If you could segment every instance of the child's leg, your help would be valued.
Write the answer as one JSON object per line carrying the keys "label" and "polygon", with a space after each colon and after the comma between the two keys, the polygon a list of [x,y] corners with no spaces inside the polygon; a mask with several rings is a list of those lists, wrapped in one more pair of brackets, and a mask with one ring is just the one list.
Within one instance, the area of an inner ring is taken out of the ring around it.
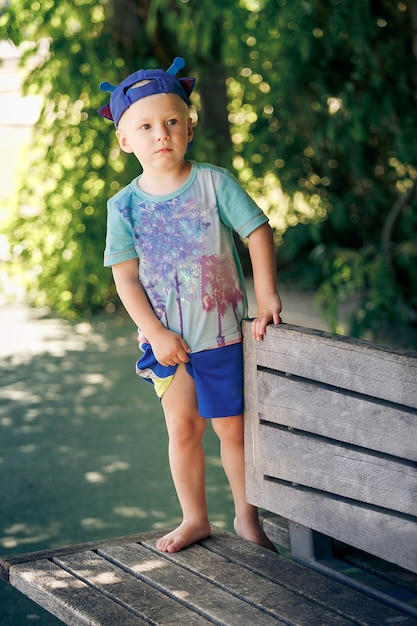
{"label": "child's leg", "polygon": [[238,535],[257,544],[276,551],[273,545],[264,532],[259,521],[257,508],[246,502],[244,452],[244,438],[243,415],[231,417],[212,419],[212,425],[220,440],[221,457],[224,469],[230,484],[234,500],[236,517],[234,523],[235,530]]}
{"label": "child's leg", "polygon": [[183,522],[178,528],[158,540],[156,544],[157,548],[164,552],[176,552],[210,535],[210,526],[208,518],[205,491],[205,465],[202,438],[207,421],[199,416],[194,381],[181,364],[177,369],[173,381],[161,399],[166,421],[169,438],[169,459],[172,476],[183,514]]}

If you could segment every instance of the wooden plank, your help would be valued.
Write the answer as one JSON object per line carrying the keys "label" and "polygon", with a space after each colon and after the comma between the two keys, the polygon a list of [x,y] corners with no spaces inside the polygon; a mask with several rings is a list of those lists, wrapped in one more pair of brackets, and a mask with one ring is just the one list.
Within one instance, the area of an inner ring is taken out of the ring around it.
{"label": "wooden plank", "polygon": [[[186,569],[177,565],[162,555],[155,553],[151,559],[148,553],[143,547],[136,544],[130,544],[123,546],[112,546],[99,550],[100,554],[158,589],[173,598],[178,602],[182,602],[211,621],[222,624],[251,623],[255,623],[260,626],[271,626],[276,625],[276,618],[260,609],[227,592],[213,582],[195,575]],[[194,546],[186,552],[187,556],[193,553]]]}
{"label": "wooden plank", "polygon": [[[172,616],[175,612],[175,619],[177,624],[187,624],[187,626],[204,626],[210,623],[207,619],[191,610],[179,602],[173,603],[172,599],[125,570],[123,563],[118,567],[102,556],[90,551],[86,551],[59,557],[54,560],[59,566],[70,572],[73,576],[81,579],[100,593],[112,599],[137,615],[156,624],[172,624]],[[143,551],[145,567],[151,568],[155,562],[153,553],[145,550],[136,544],[128,544],[132,546],[137,546],[137,549]],[[117,544],[103,545],[99,550],[103,555]]]}
{"label": "wooden plank", "polygon": [[242,540],[228,532],[216,528],[209,538],[201,542],[204,547],[269,579],[303,597],[307,597],[319,605],[333,610],[339,614],[351,619],[354,623],[369,626],[380,626],[398,624],[402,626],[417,625],[417,619],[407,616],[400,611],[387,606],[340,583],[288,559],[277,560],[274,554],[266,550],[259,549],[256,545]]}
{"label": "wooden plank", "polygon": [[[313,623],[334,625],[351,623],[350,619],[335,613],[327,607],[319,606],[309,598],[279,585],[265,576],[261,576],[253,571],[200,546],[196,545],[190,550],[165,556],[169,559],[209,582],[214,584],[234,597],[242,598],[246,602],[281,620],[301,625],[309,626]],[[286,559],[274,554],[274,566],[278,569],[285,566]],[[306,572],[307,579],[311,572]]]}
{"label": "wooden plank", "polygon": [[8,583],[10,569],[15,565],[43,559],[51,559],[58,556],[88,550],[93,550],[104,544],[113,543],[122,543],[139,541],[142,539],[151,539],[156,536],[161,536],[161,531],[150,531],[146,533],[133,534],[126,536],[116,537],[111,539],[88,542],[61,547],[49,548],[44,550],[5,557],[0,557],[0,579],[4,580]]}
{"label": "wooden plank", "polygon": [[261,418],[278,424],[324,436],[413,461],[417,461],[417,415],[413,412],[382,403],[375,403],[372,399],[350,395],[343,392],[288,376],[279,376],[272,372],[258,371],[258,383],[259,413]]}
{"label": "wooden plank", "polygon": [[331,626],[338,625],[386,626],[396,624],[415,626],[417,621],[401,612],[356,592],[309,569],[213,526],[211,537],[198,544],[176,554],[161,554],[156,550],[155,541],[162,532],[154,531],[139,536],[141,543],[99,542],[98,550],[81,550],[77,553],[70,549],[60,550],[53,563],[47,559],[35,560],[34,554],[28,561],[13,565],[9,571],[11,583],[66,623],[73,626],[116,626],[134,626],[144,623],[166,626],[215,623],[219,626],[253,623],[257,625],[284,623],[288,626],[309,626],[313,623]]}
{"label": "wooden plank", "polygon": [[417,409],[417,353],[412,351],[397,351],[386,349],[371,343],[285,324],[269,326],[263,341],[256,344],[258,365],[320,382],[337,387]]}
{"label": "wooden plank", "polygon": [[264,475],[351,499],[416,517],[417,524],[417,465],[409,462],[404,463],[392,457],[388,458],[381,455],[371,454],[365,450],[352,447],[298,431],[290,431],[285,428],[276,428],[261,423],[259,441],[261,470]]}
{"label": "wooden plank", "polygon": [[245,328],[243,340],[244,366],[244,428],[245,450],[245,472],[246,492],[248,498],[255,497],[261,487],[262,477],[262,473],[258,468],[259,432],[258,405],[258,387],[256,375],[257,367],[257,356],[256,343],[252,338],[250,332],[250,322],[244,322]]}
{"label": "wooden plank", "polygon": [[55,616],[67,624],[81,626],[114,626],[119,623],[125,626],[138,626],[149,623],[107,598],[56,565],[47,560],[40,560],[13,566],[10,572],[10,584]]}
{"label": "wooden plank", "polygon": [[264,480],[260,491],[251,503],[334,538],[398,565],[417,574],[417,551],[411,547],[416,546],[417,522],[410,518],[398,516],[377,509],[373,509],[342,498],[334,498],[319,492],[270,480]]}
{"label": "wooden plank", "polygon": [[261,511],[259,517],[264,531],[272,542],[287,549],[291,549],[289,530],[289,524],[287,519],[267,511]]}

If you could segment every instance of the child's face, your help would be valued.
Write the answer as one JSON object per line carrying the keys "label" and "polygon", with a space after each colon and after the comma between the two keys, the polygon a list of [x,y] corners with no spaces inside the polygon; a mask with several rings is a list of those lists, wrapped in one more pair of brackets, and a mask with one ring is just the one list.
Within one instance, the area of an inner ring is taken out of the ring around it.
{"label": "child's face", "polygon": [[149,96],[137,101],[128,108],[121,118],[116,133],[121,149],[128,153],[134,153],[144,170],[148,167],[166,170],[183,161],[188,143],[192,140],[193,133],[187,105],[177,94],[157,94]]}

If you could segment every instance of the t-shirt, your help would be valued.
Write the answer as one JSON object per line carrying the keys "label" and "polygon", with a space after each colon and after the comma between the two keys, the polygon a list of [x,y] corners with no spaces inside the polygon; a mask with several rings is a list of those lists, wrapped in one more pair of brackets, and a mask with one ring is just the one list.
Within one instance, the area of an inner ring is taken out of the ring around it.
{"label": "t-shirt", "polygon": [[182,335],[193,352],[224,346],[241,340],[241,321],[248,312],[244,280],[240,262],[233,240],[233,230],[243,239],[268,220],[265,215],[228,170],[213,165],[191,162],[190,176],[184,185],[169,195],[157,196],[146,194],[138,186],[138,177],[109,200],[107,234],[104,265],[109,266],[135,258],[139,258],[139,278],[156,315],[167,328]]}

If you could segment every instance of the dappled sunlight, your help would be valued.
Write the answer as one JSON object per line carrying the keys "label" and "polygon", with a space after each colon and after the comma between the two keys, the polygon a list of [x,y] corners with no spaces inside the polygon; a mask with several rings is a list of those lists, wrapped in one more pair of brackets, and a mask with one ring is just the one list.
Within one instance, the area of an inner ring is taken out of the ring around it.
{"label": "dappled sunlight", "polygon": [[109,571],[97,573],[94,573],[94,567],[90,570],[85,571],[80,569],[79,575],[84,578],[88,579],[90,583],[94,584],[98,586],[105,585],[111,585],[123,582],[122,581],[122,577],[118,575],[115,571]]}
{"label": "dappled sunlight", "polygon": [[2,306],[0,310],[0,325],[2,332],[0,346],[0,357],[9,357],[13,363],[19,363],[29,359],[35,355],[47,353],[53,356],[62,357],[69,351],[83,352],[88,345],[95,344],[96,348],[104,352],[109,349],[103,334],[98,332],[89,324],[70,325],[63,320],[52,318],[42,317],[47,312],[40,310],[29,309],[22,307]]}
{"label": "dappled sunlight", "polygon": [[214,455],[206,454],[205,458],[206,460],[206,465],[214,466],[215,467],[222,468],[222,464],[221,459],[219,455]]}
{"label": "dappled sunlight", "polygon": [[80,520],[81,527],[89,531],[94,531],[113,528],[117,525],[115,524],[109,523],[97,518],[88,518]]}
{"label": "dappled sunlight", "polygon": [[180,599],[185,599],[191,595],[189,591],[181,590],[172,590],[172,595]]}
{"label": "dappled sunlight", "polygon": [[[268,216],[271,226],[275,229],[277,239],[280,240],[287,229],[301,223],[324,220],[328,213],[328,208],[322,198],[317,193],[313,193],[312,189],[305,193],[298,191],[291,196],[283,192],[279,178],[275,173],[270,172],[261,178],[252,177],[247,183],[247,189],[257,203]],[[240,157],[236,157],[234,165],[239,170],[244,164],[243,160],[239,162]],[[327,183],[322,179],[315,181],[310,181],[312,185]]]}
{"label": "dappled sunlight", "polygon": [[86,472],[85,477],[86,481],[92,483],[101,483],[105,481],[106,480],[104,476],[98,472]]}
{"label": "dappled sunlight", "polygon": [[165,561],[160,558],[149,558],[145,562],[141,562],[136,564],[130,565],[130,569],[135,573],[138,574],[153,571],[159,569],[165,568],[169,566],[168,562]]}
{"label": "dappled sunlight", "polygon": [[107,473],[112,473],[117,471],[121,471],[128,470],[129,468],[129,464],[125,462],[119,461],[115,461],[104,467],[104,471]]}
{"label": "dappled sunlight", "polygon": [[[2,370],[0,393],[0,452],[2,479],[2,497],[0,501],[0,546],[3,552],[15,552],[42,548],[49,545],[65,544],[145,530],[152,526],[153,517],[129,516],[118,507],[137,507],[145,511],[148,506],[154,511],[157,500],[169,500],[160,494],[171,490],[164,442],[159,448],[160,461],[154,451],[156,442],[164,441],[165,427],[159,403],[152,389],[137,379],[134,368],[138,352],[135,328],[126,319],[102,318],[91,323],[73,324],[60,320],[40,319],[34,311],[1,311],[4,322],[11,320],[12,335],[20,337],[20,343],[1,343],[0,363]],[[138,481],[138,476],[147,477],[153,462],[159,470],[159,477]],[[142,441],[153,442],[151,450]],[[149,419],[154,428],[149,430]]]}
{"label": "dappled sunlight", "polygon": [[107,479],[105,474],[111,474],[117,471],[125,471],[129,470],[130,465],[126,462],[116,460],[111,463],[103,467],[103,471],[104,473],[96,471],[90,471],[85,474],[85,481],[92,483],[104,483]]}
{"label": "dappled sunlight", "polygon": [[61,530],[61,524],[58,522],[53,522],[41,527],[37,524],[31,525],[27,523],[15,523],[9,526],[5,526],[0,533],[0,546],[3,553],[7,550],[15,552],[26,552],[25,546],[38,543],[42,543],[57,537]]}
{"label": "dappled sunlight", "polygon": [[[66,571],[57,569],[52,572],[43,582],[44,586],[52,590],[63,588],[78,588],[82,586],[82,583],[78,580],[69,576]],[[37,571],[24,571],[19,573],[20,577],[27,582],[30,583],[38,584],[39,574]]]}
{"label": "dappled sunlight", "polygon": [[[138,354],[136,330],[127,318],[103,316],[90,322],[73,323],[40,317],[37,312],[11,309],[6,313],[2,308],[3,328],[11,327],[19,339],[13,348],[13,340],[0,344],[0,365],[2,369],[0,388],[0,478],[2,482],[2,497],[0,501],[0,554],[7,555],[154,530],[165,532],[181,523],[181,513],[169,470],[167,451],[167,435],[161,406],[150,385],[138,380],[134,367]],[[205,436],[207,467],[207,495],[211,521],[221,527],[231,529],[233,517],[233,503],[219,457],[217,438],[210,427]]]}
{"label": "dappled sunlight", "polygon": [[135,506],[118,506],[113,509],[113,512],[117,515],[128,518],[134,518],[143,519],[148,517],[150,514],[143,509],[139,507]]}

